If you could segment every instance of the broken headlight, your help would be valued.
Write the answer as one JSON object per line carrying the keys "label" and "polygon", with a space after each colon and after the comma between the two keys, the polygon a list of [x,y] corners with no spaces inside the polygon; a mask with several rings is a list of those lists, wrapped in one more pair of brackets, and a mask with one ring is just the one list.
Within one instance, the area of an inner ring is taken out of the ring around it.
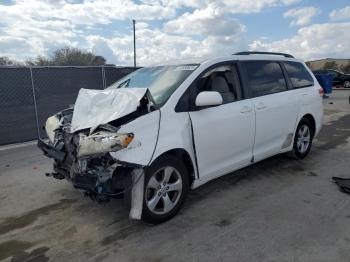
{"label": "broken headlight", "polygon": [[79,140],[77,151],[77,157],[81,157],[91,155],[117,151],[126,147],[130,144],[134,137],[134,134],[121,134],[109,132],[101,131],[94,134],[88,136],[81,134]]}
{"label": "broken headlight", "polygon": [[45,130],[49,139],[53,144],[54,142],[55,134],[55,130],[60,126],[60,122],[59,118],[55,115],[50,117],[49,117],[46,122],[45,126]]}

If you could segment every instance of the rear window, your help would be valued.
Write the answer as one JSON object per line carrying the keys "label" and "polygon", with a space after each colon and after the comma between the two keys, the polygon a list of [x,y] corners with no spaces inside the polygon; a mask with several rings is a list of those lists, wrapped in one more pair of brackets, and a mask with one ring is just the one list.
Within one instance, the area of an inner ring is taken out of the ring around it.
{"label": "rear window", "polygon": [[284,65],[286,69],[288,75],[292,83],[293,88],[301,88],[311,86],[315,83],[312,77],[303,64],[296,62],[284,62]]}
{"label": "rear window", "polygon": [[281,92],[287,90],[285,79],[281,68],[279,63],[271,61],[253,61],[249,62],[244,62],[245,69],[250,88],[254,97],[266,95]]}

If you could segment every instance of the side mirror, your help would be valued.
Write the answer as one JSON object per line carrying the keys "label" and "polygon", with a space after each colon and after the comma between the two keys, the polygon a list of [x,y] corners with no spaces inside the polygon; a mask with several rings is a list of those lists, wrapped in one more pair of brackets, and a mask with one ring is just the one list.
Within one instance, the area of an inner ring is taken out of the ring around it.
{"label": "side mirror", "polygon": [[202,107],[213,106],[221,105],[223,103],[223,99],[220,93],[215,91],[203,91],[198,94],[195,101],[195,105],[198,107]]}

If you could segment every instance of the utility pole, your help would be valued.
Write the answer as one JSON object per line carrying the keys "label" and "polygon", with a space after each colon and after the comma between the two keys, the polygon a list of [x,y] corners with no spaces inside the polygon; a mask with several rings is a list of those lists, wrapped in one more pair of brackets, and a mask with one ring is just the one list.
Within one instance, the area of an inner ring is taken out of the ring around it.
{"label": "utility pole", "polygon": [[132,22],[133,20],[133,36],[134,52],[134,67],[136,67],[136,43],[135,28],[135,24],[136,22],[133,18]]}

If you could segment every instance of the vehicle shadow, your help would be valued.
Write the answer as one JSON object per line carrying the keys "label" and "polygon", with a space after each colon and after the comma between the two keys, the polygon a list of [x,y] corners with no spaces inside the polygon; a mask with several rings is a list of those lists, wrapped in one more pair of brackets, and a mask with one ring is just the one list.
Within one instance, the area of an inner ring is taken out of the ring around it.
{"label": "vehicle shadow", "polygon": [[196,189],[189,192],[188,198],[185,203],[184,210],[187,210],[200,201],[204,201],[208,198],[212,198],[217,193],[223,193],[227,190],[231,190],[235,187],[243,183],[270,178],[279,178],[288,175],[294,175],[297,173],[310,176],[316,175],[312,171],[308,171],[305,161],[301,160],[296,160],[285,154],[281,154],[269,158],[239,170],[227,174],[211,181]]}

